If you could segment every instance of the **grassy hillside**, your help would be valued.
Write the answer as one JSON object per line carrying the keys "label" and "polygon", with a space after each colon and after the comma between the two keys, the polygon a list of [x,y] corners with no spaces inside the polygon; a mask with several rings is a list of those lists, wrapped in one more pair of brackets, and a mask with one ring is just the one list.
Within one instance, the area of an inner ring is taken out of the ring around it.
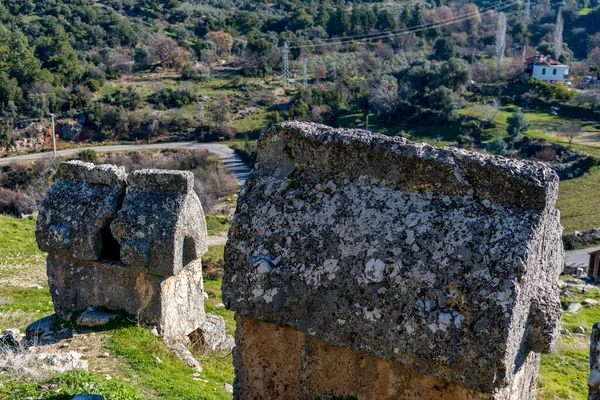
{"label": "grassy hillside", "polygon": [[570,233],[576,231],[583,231],[598,227],[600,227],[600,198],[597,193],[600,193],[600,170],[594,169],[589,173],[577,178],[560,182],[560,190],[558,202],[558,207],[561,212],[561,221],[566,233]]}

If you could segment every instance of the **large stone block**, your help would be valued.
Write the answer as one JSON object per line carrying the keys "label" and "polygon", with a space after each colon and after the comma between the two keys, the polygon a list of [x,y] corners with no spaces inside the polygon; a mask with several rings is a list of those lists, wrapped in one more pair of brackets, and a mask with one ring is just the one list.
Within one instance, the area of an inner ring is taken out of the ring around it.
{"label": "large stone block", "polygon": [[138,318],[148,324],[156,325],[165,336],[171,338],[183,338],[202,325],[205,320],[201,260],[190,264],[176,276],[164,277],[133,271],[118,262],[101,262],[76,260],[50,254],[47,258],[47,274],[55,311],[58,317],[65,320],[74,312],[85,310],[88,306],[103,307],[113,310],[122,310]]}
{"label": "large stone block", "polygon": [[115,217],[125,194],[125,180],[126,174],[123,168],[107,165],[96,166],[78,161],[73,161],[60,164],[56,180],[44,198],[40,207],[36,230],[36,236],[40,250],[83,260],[97,260],[103,257],[103,252],[110,252],[112,243],[108,226]]}
{"label": "large stone block", "polygon": [[180,171],[142,170],[130,173],[127,179],[127,193],[117,219],[112,222],[111,230],[120,245],[121,261],[129,267],[142,272],[165,276],[174,276],[189,263],[201,257],[207,250],[207,239],[205,219],[201,204],[193,189],[194,178],[192,173]]}
{"label": "large stone block", "polygon": [[[235,366],[236,378],[235,385],[236,399],[251,400],[271,399],[286,400],[311,400],[318,396],[354,397],[367,400],[490,400],[490,394],[473,390],[411,370],[399,363],[390,362],[329,344],[289,327],[282,327],[237,315]],[[536,384],[539,360],[539,354],[531,353],[519,371],[513,385],[496,391],[493,398],[497,400],[534,400],[536,396]]]}
{"label": "large stone block", "polygon": [[[291,122],[278,125],[260,140],[258,164],[241,192],[225,252],[224,301],[227,307],[253,320],[287,326],[320,341],[390,363],[503,400],[518,387],[534,387],[538,356],[530,354],[550,351],[557,337],[561,311],[557,277],[562,267],[563,254],[558,210],[555,206],[558,190],[558,176],[544,164],[493,157],[452,148],[440,148],[358,130],[333,129],[322,125]],[[321,395],[307,386],[305,394]]]}

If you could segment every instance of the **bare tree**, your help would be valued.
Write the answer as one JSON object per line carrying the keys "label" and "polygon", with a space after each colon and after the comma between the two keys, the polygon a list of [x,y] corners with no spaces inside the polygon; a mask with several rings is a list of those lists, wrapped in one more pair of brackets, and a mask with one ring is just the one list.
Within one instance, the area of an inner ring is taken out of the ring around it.
{"label": "bare tree", "polygon": [[498,69],[498,78],[501,79],[502,77],[502,60],[504,55],[506,44],[506,17],[504,13],[498,13],[498,17],[496,35],[496,50]]}
{"label": "bare tree", "polygon": [[561,125],[559,129],[559,135],[567,139],[568,141],[568,147],[571,148],[573,140],[580,136],[582,133],[581,129],[579,126],[572,124],[564,124],[566,125]]}
{"label": "bare tree", "polygon": [[398,99],[398,82],[396,78],[390,75],[383,75],[371,88],[369,94],[369,103],[373,111],[374,111],[381,115],[389,116],[396,108],[396,102]]}
{"label": "bare tree", "polygon": [[163,68],[168,68],[183,69],[189,60],[191,55],[179,46],[176,41],[161,33],[156,33],[150,40],[150,50],[152,54],[159,62]]}
{"label": "bare tree", "polygon": [[562,53],[563,45],[563,38],[564,22],[562,14],[562,10],[559,9],[555,25],[554,34],[554,55],[556,60],[560,60],[559,59]]}

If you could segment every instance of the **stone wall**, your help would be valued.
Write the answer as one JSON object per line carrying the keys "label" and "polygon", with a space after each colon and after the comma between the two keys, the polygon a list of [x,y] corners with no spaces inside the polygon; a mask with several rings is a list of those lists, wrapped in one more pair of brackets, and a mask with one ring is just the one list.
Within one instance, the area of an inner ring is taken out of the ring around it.
{"label": "stone wall", "polygon": [[122,168],[108,165],[97,166],[77,161],[61,163],[56,180],[46,195],[39,210],[36,233],[38,244],[41,250],[49,253],[47,259],[48,278],[56,314],[64,321],[91,306],[125,311],[145,323],[155,325],[169,339],[186,341],[189,334],[201,334],[203,329],[214,330],[214,321],[207,319],[204,309],[201,257],[207,250],[207,236],[204,216],[200,202],[193,190],[194,177],[190,172],[148,170],[136,171],[127,175]]}
{"label": "stone wall", "polygon": [[555,206],[558,190],[558,176],[543,164],[492,157],[457,149],[434,147],[357,130],[338,130],[320,125],[292,122],[277,125],[260,140],[257,165],[242,190],[225,252],[224,304],[237,313],[235,399],[275,398],[308,399],[323,395],[356,396],[360,399],[472,398],[517,399],[534,398],[540,352],[549,352],[557,338],[561,312],[557,279],[563,260],[559,213]]}

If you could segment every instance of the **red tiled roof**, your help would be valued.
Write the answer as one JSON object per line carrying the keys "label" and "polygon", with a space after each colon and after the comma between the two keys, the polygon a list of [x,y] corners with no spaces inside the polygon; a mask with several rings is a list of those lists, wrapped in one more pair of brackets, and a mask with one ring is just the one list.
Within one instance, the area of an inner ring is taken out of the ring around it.
{"label": "red tiled roof", "polygon": [[530,57],[526,59],[524,63],[527,64],[531,64],[535,63],[537,65],[552,65],[561,66],[564,64],[562,64],[558,61],[549,57],[540,56],[537,62],[535,62],[537,57],[533,56],[535,57]]}

